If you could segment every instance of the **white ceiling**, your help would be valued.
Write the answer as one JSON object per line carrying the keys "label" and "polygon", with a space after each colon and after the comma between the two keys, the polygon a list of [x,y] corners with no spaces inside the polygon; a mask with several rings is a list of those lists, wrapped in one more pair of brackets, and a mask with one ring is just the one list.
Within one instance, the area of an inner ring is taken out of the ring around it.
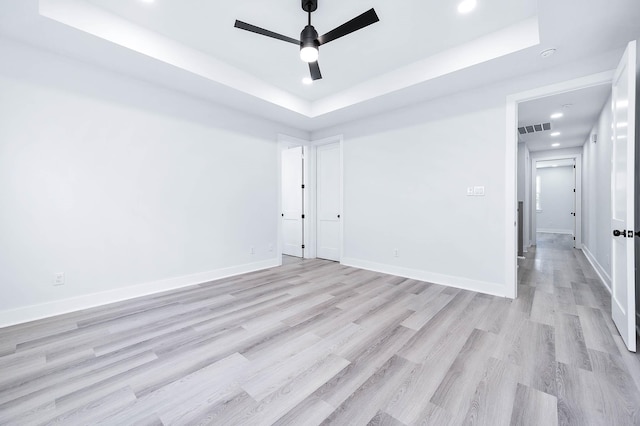
{"label": "white ceiling", "polygon": [[[531,151],[558,149],[582,146],[588,137],[611,93],[611,87],[607,85],[601,85],[533,100],[519,104],[518,113],[518,127],[548,122],[551,122],[551,130],[519,135],[519,140],[526,143]],[[563,117],[555,119],[549,117],[555,113],[562,113]],[[555,132],[560,132],[559,136],[551,136]],[[561,144],[555,148],[551,145],[555,143]]]}
{"label": "white ceiling", "polygon": [[312,13],[312,24],[323,34],[374,6],[380,22],[321,47],[319,62],[324,78],[310,86],[302,85],[301,78],[309,74],[308,65],[299,60],[298,46],[233,28],[234,20],[238,19],[296,39],[307,22],[307,14],[302,10],[300,0],[271,0],[265,8],[265,0],[238,0],[231,2],[204,0],[157,0],[151,4],[134,0],[87,0],[103,9],[225,62],[277,87],[307,100],[316,100],[349,88],[359,83],[505,28],[536,16],[535,0],[494,0],[481,2],[475,13],[464,15],[457,13],[455,1],[426,2],[422,0],[404,1],[400,4],[386,0],[319,0],[318,9]]}
{"label": "white ceiling", "polygon": [[[1,0],[0,5],[0,35],[69,56],[141,79],[311,132],[359,118],[529,74],[587,61],[600,61],[598,67],[603,70],[615,67],[615,55],[629,40],[640,38],[640,3],[636,0],[478,0],[478,9],[467,16],[456,12],[457,0],[439,1],[407,0],[396,2],[377,0],[319,0],[319,8],[313,15],[313,24],[321,34],[374,6],[381,21],[320,48],[320,63],[324,78],[310,87],[301,84],[301,78],[308,73],[307,66],[299,60],[296,46],[233,28],[234,20],[238,19],[296,38],[306,22],[299,0],[234,0],[156,0],[152,5],[136,0]],[[543,59],[539,51],[550,47],[558,49],[555,56]]]}

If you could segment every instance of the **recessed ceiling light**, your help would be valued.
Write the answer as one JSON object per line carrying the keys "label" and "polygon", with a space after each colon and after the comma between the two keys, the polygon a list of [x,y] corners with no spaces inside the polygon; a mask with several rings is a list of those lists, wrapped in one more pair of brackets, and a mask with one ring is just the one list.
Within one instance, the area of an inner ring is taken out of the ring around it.
{"label": "recessed ceiling light", "polygon": [[141,2],[146,3],[153,3],[156,1],[154,0],[140,0]]}
{"label": "recessed ceiling light", "polygon": [[559,132],[554,132],[550,134],[550,136],[555,137],[559,136],[562,134]]}
{"label": "recessed ceiling light", "polygon": [[477,0],[464,0],[460,3],[459,3],[457,8],[459,13],[464,14],[468,13],[475,9],[477,5]]}
{"label": "recessed ceiling light", "polygon": [[550,146],[554,147],[559,147],[560,145],[560,143],[555,143]]}
{"label": "recessed ceiling light", "polygon": [[555,119],[562,118],[564,114],[560,112],[556,113],[555,113],[550,116],[551,119]]}
{"label": "recessed ceiling light", "polygon": [[550,57],[551,56],[555,54],[556,50],[555,48],[549,48],[551,49],[546,49],[541,52],[540,51],[540,56],[544,58]]}
{"label": "recessed ceiling light", "polygon": [[305,77],[303,78],[302,79],[302,83],[306,85],[311,85],[313,83],[313,79],[312,81],[311,77]]}

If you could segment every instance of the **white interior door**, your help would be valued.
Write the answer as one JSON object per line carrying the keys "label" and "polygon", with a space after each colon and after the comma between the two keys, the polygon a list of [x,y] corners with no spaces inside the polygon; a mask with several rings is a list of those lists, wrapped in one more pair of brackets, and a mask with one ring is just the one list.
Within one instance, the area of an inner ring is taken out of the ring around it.
{"label": "white interior door", "polygon": [[317,148],[317,257],[330,260],[340,261],[341,252],[341,180],[340,157],[340,143],[331,143],[333,144],[322,145]]}
{"label": "white interior door", "polygon": [[612,317],[629,351],[636,352],[635,301],[634,240],[634,200],[635,122],[636,42],[632,41],[628,46],[616,71],[613,82],[612,106],[613,110],[612,203],[611,237],[612,241]]}
{"label": "white interior door", "polygon": [[282,212],[283,254],[298,257],[303,257],[303,221],[302,217],[303,213],[303,154],[302,147],[293,147],[282,151]]}

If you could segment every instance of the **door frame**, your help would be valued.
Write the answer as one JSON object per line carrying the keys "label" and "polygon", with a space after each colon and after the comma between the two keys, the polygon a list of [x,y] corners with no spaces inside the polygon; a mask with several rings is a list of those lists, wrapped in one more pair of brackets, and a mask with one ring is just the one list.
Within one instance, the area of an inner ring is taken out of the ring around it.
{"label": "door frame", "polygon": [[536,230],[536,241],[537,239],[537,220],[535,204],[535,192],[532,188],[536,181],[537,173],[536,163],[539,161],[544,161],[568,159],[573,159],[575,167],[575,217],[574,221],[575,231],[575,240],[574,247],[577,249],[582,249],[582,158],[582,153],[566,154],[559,152],[556,154],[545,151],[543,155],[536,155],[536,151],[530,154],[531,167],[531,181],[530,183],[532,187],[530,193],[531,198],[529,206],[531,210],[530,214],[532,229]]}
{"label": "door frame", "polygon": [[584,88],[607,84],[611,84],[615,70],[610,70],[604,72],[536,88],[526,91],[508,95],[506,101],[506,122],[505,129],[506,133],[505,144],[505,255],[505,271],[506,287],[505,296],[513,299],[517,297],[517,187],[518,104],[524,102],[548,96]]}
{"label": "door frame", "polygon": [[[303,179],[305,183],[305,189],[303,198],[305,219],[304,224],[304,244],[303,259],[317,258],[317,180],[316,176],[317,164],[317,147],[333,143],[339,143],[340,161],[340,208],[341,212],[340,231],[340,264],[342,260],[344,251],[344,220],[345,216],[344,207],[344,162],[343,157],[344,139],[342,134],[332,136],[316,140],[310,141],[283,134],[278,134],[278,147],[277,151],[278,159],[278,208],[282,211],[282,165],[281,156],[282,150],[295,146],[304,146],[304,168]],[[277,223],[278,241],[277,257],[281,263],[283,246],[282,235],[282,222],[278,213]]]}

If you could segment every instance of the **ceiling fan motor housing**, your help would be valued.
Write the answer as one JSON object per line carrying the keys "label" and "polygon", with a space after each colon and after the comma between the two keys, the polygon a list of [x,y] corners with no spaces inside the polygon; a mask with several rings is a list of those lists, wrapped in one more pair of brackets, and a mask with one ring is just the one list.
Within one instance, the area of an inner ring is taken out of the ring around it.
{"label": "ceiling fan motor housing", "polygon": [[302,9],[306,12],[314,12],[317,8],[317,0],[303,0],[301,1],[302,5]]}
{"label": "ceiling fan motor housing", "polygon": [[313,26],[307,25],[301,33],[300,38],[300,44],[301,48],[308,47],[314,47],[317,49],[319,46],[318,37],[318,33]]}

